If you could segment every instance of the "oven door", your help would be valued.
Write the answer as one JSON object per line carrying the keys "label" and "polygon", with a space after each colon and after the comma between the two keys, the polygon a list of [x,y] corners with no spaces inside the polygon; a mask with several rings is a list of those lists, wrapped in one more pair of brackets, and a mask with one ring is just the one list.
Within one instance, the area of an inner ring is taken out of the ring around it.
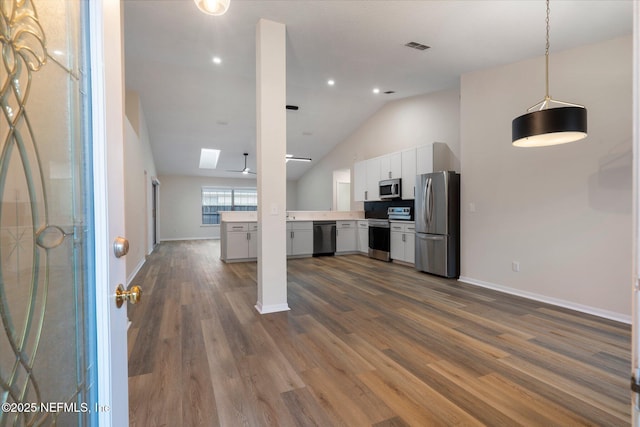
{"label": "oven door", "polygon": [[385,261],[390,261],[390,229],[387,221],[386,225],[369,223],[369,248],[368,253],[369,257]]}

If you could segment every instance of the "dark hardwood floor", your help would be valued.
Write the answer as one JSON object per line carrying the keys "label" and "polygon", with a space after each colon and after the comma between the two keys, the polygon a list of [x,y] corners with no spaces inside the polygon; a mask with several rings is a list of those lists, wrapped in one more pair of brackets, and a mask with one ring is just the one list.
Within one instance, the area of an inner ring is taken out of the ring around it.
{"label": "dark hardwood floor", "polygon": [[142,303],[130,307],[129,354],[130,420],[132,426],[447,426],[451,425],[526,426],[565,426],[582,425],[621,426],[630,424],[630,326],[623,324],[417,272],[413,268],[377,261],[358,255],[289,260],[288,267],[289,312],[261,315],[256,312],[256,263],[224,264],[219,260],[219,241],[162,242],[133,281],[144,289]]}

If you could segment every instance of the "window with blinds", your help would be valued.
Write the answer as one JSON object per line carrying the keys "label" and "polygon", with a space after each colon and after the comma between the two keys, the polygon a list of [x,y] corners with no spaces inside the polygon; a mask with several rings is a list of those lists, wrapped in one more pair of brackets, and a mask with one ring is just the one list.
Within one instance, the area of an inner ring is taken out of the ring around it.
{"label": "window with blinds", "polygon": [[240,188],[202,187],[202,225],[220,224],[220,212],[227,211],[257,211],[257,190],[253,188]]}

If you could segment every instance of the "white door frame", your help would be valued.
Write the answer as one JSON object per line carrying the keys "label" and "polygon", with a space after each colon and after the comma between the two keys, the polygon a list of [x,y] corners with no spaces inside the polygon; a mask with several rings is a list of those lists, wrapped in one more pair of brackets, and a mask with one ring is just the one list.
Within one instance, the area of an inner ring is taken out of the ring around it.
{"label": "white door frame", "polygon": [[117,309],[115,303],[115,289],[118,284],[126,284],[126,267],[124,258],[115,258],[111,245],[116,236],[124,236],[124,180],[123,176],[124,112],[124,94],[122,54],[121,0],[93,0],[89,3],[91,71],[94,199],[95,233],[95,269],[97,345],[97,403],[101,406],[98,411],[98,421],[101,426],[128,426],[128,394],[127,329],[126,305],[121,309]]}
{"label": "white door frame", "polygon": [[[632,287],[632,375],[636,381],[640,380],[640,256],[640,147],[640,27],[640,0],[633,0],[633,92],[632,96],[633,102],[633,181],[633,215],[633,229],[632,233],[633,249],[632,272],[633,270]],[[640,427],[640,393],[632,393],[632,426]]]}

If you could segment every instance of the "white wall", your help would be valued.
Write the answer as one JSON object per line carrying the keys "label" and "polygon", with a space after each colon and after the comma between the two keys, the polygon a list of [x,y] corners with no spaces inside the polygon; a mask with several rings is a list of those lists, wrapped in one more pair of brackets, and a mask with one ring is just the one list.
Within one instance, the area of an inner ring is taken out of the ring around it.
{"label": "white wall", "polygon": [[[582,141],[555,147],[522,149],[511,146],[511,121],[544,96],[544,61],[541,57],[497,68],[464,74],[461,80],[461,126],[462,212],[461,273],[464,280],[558,303],[626,321],[630,319],[629,281],[631,276],[632,77],[632,41],[631,36],[553,54],[550,58],[550,91],[553,98],[587,105],[589,137]],[[512,272],[512,261],[520,262],[520,272]],[[475,203],[476,213],[469,213],[469,203]]]}
{"label": "white wall", "polygon": [[[166,240],[218,239],[220,235],[219,225],[201,225],[201,187],[206,186],[213,186],[243,188],[256,188],[256,179],[237,179],[185,176],[164,175],[159,177],[161,183],[160,188],[159,226],[160,224],[159,240]],[[295,210],[296,182],[287,181],[287,210]]]}
{"label": "white wall", "polygon": [[[152,221],[152,179],[156,177],[156,171],[143,109],[137,94],[127,90],[126,97],[126,109],[124,155],[125,193],[125,223],[126,237],[129,241],[130,247],[129,252],[126,257],[126,268],[128,281],[132,280],[135,274],[143,264],[147,255],[153,250]],[[128,120],[130,116],[134,121]]]}
{"label": "white wall", "polygon": [[[388,102],[381,109],[368,119],[351,135],[337,146],[298,181],[298,210],[330,210],[333,205],[333,171],[337,169],[353,169],[354,162],[433,142],[446,142],[456,157],[460,159],[459,129],[460,99],[459,90],[455,89]],[[352,203],[351,210],[363,210],[362,202]]]}

